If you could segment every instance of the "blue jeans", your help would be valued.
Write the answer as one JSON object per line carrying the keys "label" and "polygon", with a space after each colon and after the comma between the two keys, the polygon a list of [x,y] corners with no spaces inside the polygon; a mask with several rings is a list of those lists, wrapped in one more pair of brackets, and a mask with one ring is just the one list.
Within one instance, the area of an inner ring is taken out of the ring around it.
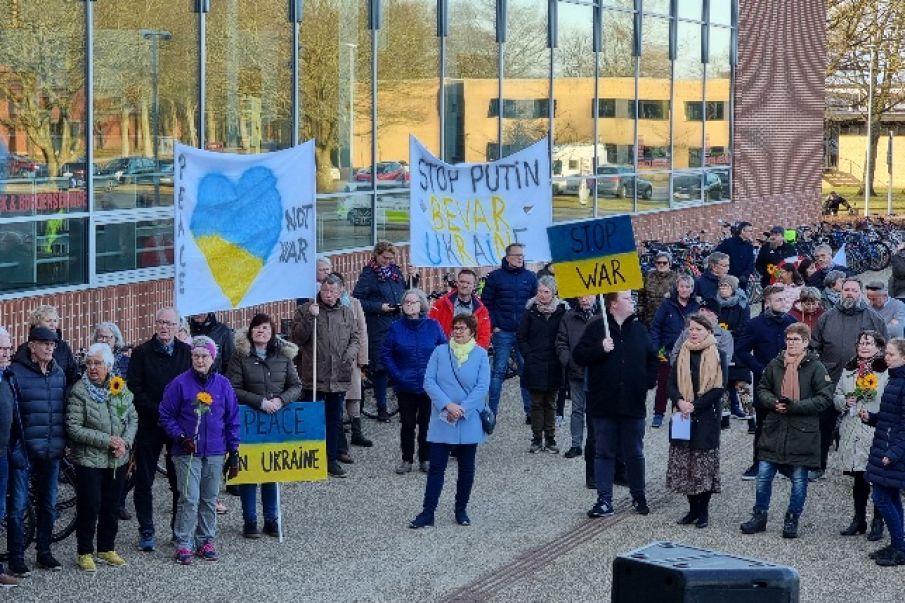
{"label": "blue jeans", "polygon": [[451,450],[456,447],[458,468],[457,485],[455,500],[455,511],[466,511],[474,481],[477,444],[460,445],[456,446],[442,443],[429,443],[429,457],[430,467],[426,483],[423,506],[423,512],[433,517],[438,504],[444,483],[445,474]]}
{"label": "blue jeans", "polygon": [[[256,503],[258,484],[243,484],[239,486],[243,520],[246,523],[257,523]],[[265,521],[276,521],[278,513],[277,506],[277,483],[264,483],[260,484],[263,515]]]}
{"label": "blue jeans", "polygon": [[634,500],[645,496],[645,460],[643,452],[643,440],[645,429],[645,418],[607,418],[593,417],[593,430],[595,449],[595,477],[599,501],[612,504],[613,485],[617,456],[624,462],[631,495]]}
{"label": "blue jeans", "polygon": [[318,391],[314,398],[311,390],[304,389],[302,393],[302,400],[323,400],[325,413],[325,433],[327,457],[328,462],[337,462],[341,441],[344,436],[343,432],[342,417],[344,408],[345,392],[324,392]]}
{"label": "blue jeans", "polygon": [[808,481],[808,470],[805,466],[782,465],[763,460],[759,460],[758,473],[756,481],[756,495],[755,508],[765,512],[769,510],[773,481],[777,472],[789,478],[792,484],[788,508],[788,512],[796,514],[802,513],[807,495]]}
{"label": "blue jeans", "polygon": [[387,398],[388,376],[387,372],[383,369],[378,371],[369,371],[368,375],[372,384],[376,405],[378,409],[387,410]]}
{"label": "blue jeans", "polygon": [[873,501],[886,523],[889,530],[892,546],[901,551],[905,552],[905,527],[903,527],[903,507],[901,497],[901,490],[875,484],[873,484]]}
{"label": "blue jeans", "polygon": [[[497,414],[503,384],[507,370],[510,355],[514,355],[520,377],[524,369],[524,360],[518,348],[515,332],[500,331],[493,334],[491,341],[494,353],[489,392],[489,405],[492,412]],[[528,390],[522,387],[521,392],[524,414],[530,416],[531,400]]]}
{"label": "blue jeans", "polygon": [[29,467],[11,469],[9,476],[10,486],[10,504],[7,534],[7,546],[10,560],[23,561],[25,548],[23,523],[26,509],[29,503],[29,480],[32,479],[35,488],[37,512],[36,541],[36,550],[39,556],[50,553],[52,530],[55,522],[59,467],[59,460],[29,459]]}

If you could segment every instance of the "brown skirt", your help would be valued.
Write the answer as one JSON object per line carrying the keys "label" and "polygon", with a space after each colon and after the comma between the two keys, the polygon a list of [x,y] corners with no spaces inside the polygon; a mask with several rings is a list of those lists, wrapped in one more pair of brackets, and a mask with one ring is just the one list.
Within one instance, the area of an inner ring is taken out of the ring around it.
{"label": "brown skirt", "polygon": [[667,487],[672,490],[681,494],[690,495],[699,494],[705,492],[720,492],[720,476],[719,449],[707,450],[693,449],[686,445],[670,445],[667,472]]}

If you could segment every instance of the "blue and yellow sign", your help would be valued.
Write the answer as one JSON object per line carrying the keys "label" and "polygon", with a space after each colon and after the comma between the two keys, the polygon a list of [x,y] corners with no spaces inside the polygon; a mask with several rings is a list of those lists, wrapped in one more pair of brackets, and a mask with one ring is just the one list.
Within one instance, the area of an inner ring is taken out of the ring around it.
{"label": "blue and yellow sign", "polygon": [[592,294],[599,294],[643,288],[643,278],[637,253],[630,216],[615,216],[601,219],[551,226],[547,231],[558,290],[561,297],[579,297]]}
{"label": "blue and yellow sign", "polygon": [[240,404],[240,439],[239,456],[240,472],[236,479],[229,481],[229,485],[278,482],[318,481],[327,479],[327,463],[325,439],[325,418],[323,401],[290,403],[271,415]]}

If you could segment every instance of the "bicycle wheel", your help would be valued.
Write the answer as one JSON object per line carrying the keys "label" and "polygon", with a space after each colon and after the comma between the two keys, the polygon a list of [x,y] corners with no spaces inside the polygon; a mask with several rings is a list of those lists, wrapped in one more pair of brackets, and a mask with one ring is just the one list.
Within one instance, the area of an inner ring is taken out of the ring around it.
{"label": "bicycle wheel", "polygon": [[[378,410],[372,384],[369,380],[362,378],[362,389],[361,412],[364,416],[374,419],[378,418]],[[396,415],[399,411],[398,401],[395,392],[389,387],[387,387],[387,413],[390,417]]]}
{"label": "bicycle wheel", "polygon": [[52,542],[61,542],[75,531],[76,525],[76,503],[77,499],[76,488],[76,476],[74,468],[70,462],[64,459],[60,464],[56,510],[56,517],[52,534]]}
{"label": "bicycle wheel", "polygon": [[870,252],[868,257],[869,269],[875,271],[884,270],[890,263],[892,253],[888,245],[884,242],[874,242],[870,248]]}

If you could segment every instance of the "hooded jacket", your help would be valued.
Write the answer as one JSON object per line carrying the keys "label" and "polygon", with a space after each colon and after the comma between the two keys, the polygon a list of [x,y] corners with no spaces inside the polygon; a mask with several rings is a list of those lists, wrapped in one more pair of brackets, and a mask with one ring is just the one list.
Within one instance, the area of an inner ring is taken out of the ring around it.
{"label": "hooded jacket", "polygon": [[284,405],[300,400],[302,387],[294,362],[298,352],[298,346],[275,335],[262,360],[255,352],[246,329],[236,331],[234,339],[234,352],[227,369],[227,376],[236,394],[239,403],[260,410],[264,399],[279,398]]}
{"label": "hooded jacket", "polygon": [[30,351],[27,347],[18,350],[9,368],[14,377],[14,383],[18,389],[15,394],[18,404],[13,419],[13,431],[18,433],[23,438],[29,458],[45,460],[57,460],[63,457],[66,444],[65,409],[66,377],[55,360],[51,360],[46,374],[42,372],[38,364],[32,359]]}
{"label": "hooded jacket", "polygon": [[521,318],[525,311],[527,302],[537,294],[537,276],[525,267],[513,268],[504,257],[501,263],[501,267],[493,271],[487,276],[481,297],[489,312],[492,326],[501,330],[513,333],[517,331]]}
{"label": "hooded jacket", "polygon": [[[297,308],[292,329],[292,341],[302,350],[295,360],[304,389],[322,392],[346,392],[351,385],[352,364],[356,362],[360,345],[357,324],[352,309],[338,302],[333,306],[325,305],[318,294],[317,302],[308,302]],[[308,309],[312,303],[319,303],[319,314],[317,321],[317,385],[313,384],[313,336],[315,319],[310,313]],[[376,358],[371,357],[372,364]]]}
{"label": "hooded jacket", "polygon": [[[167,435],[174,443],[182,436],[190,438],[197,435],[195,456],[201,458],[219,456],[238,450],[240,427],[238,404],[235,392],[226,377],[212,370],[204,381],[192,368],[175,378],[166,388],[159,410],[160,423]],[[202,391],[209,393],[213,400],[208,411],[199,416],[196,412],[197,396]],[[182,456],[187,455],[180,446],[172,446],[173,456]]]}
{"label": "hooded jacket", "polygon": [[[905,365],[889,369],[889,379],[880,402],[879,411],[869,415],[869,424],[875,427],[873,440],[871,445],[865,478],[870,483],[898,489],[905,489]],[[885,456],[891,462],[885,466],[882,460]]]}
{"label": "hooded jacket", "polygon": [[555,345],[557,356],[561,365],[567,368],[569,380],[583,380],[585,371],[584,367],[577,365],[572,357],[574,347],[576,346],[589,322],[601,315],[593,309],[587,312],[578,308],[570,309],[564,314],[560,323]]}
{"label": "hooded jacket", "polygon": [[217,320],[214,313],[208,313],[204,322],[200,323],[196,323],[193,319],[189,319],[190,332],[192,336],[197,336],[202,335],[210,338],[216,343],[218,350],[212,369],[222,374],[226,374],[230,359],[234,350],[234,335],[232,329]]}
{"label": "hooded jacket", "polygon": [[851,308],[844,308],[841,301],[833,308],[821,315],[811,335],[811,347],[820,357],[834,383],[838,381],[844,365],[854,354],[859,332],[865,330],[875,330],[886,338],[887,332],[885,322],[862,298]]}
{"label": "hooded jacket", "polygon": [[419,317],[414,319],[402,317],[391,325],[384,339],[382,349],[383,364],[393,382],[394,390],[403,392],[419,394],[424,392],[424,378],[427,365],[433,351],[439,346],[448,342],[437,320]]}
{"label": "hooded jacket", "polygon": [[[448,339],[451,335],[451,329],[455,311],[455,301],[458,295],[457,289],[435,300],[429,312],[428,317],[435,320],[439,323],[444,334]],[[492,325],[489,312],[486,306],[477,295],[472,295],[473,305],[473,315],[477,321],[477,331],[475,335],[476,343],[486,350],[490,344]]]}
{"label": "hooded jacket", "polygon": [[556,306],[552,313],[543,313],[536,308],[536,300],[532,298],[526,305],[526,310],[521,318],[517,333],[518,346],[524,360],[524,369],[521,375],[521,386],[530,390],[550,391],[558,389],[562,383],[563,368],[558,359],[555,344],[561,321],[569,306],[564,302],[555,298]]}
{"label": "hooded jacket", "polygon": [[[837,454],[832,455],[832,464],[834,468],[843,471],[865,471],[874,437],[874,428],[862,422],[859,416],[850,414],[847,402],[848,395],[856,390],[856,381],[858,377],[858,360],[854,358],[845,365],[834,394],[834,404],[837,411],[842,414],[839,430],[840,439]],[[863,408],[872,413],[879,412],[882,397],[889,379],[889,373],[881,353],[870,362],[871,371],[877,376],[877,386],[873,400],[860,400],[856,403],[855,412]]]}
{"label": "hooded jacket", "polygon": [[646,325],[650,326],[659,307],[667,296],[675,287],[678,276],[676,272],[670,270],[667,272],[660,272],[656,270],[652,270],[645,274],[644,281],[644,286],[639,295],[639,306],[642,312],[642,316]]}
{"label": "hooded jacket", "polygon": [[700,307],[698,302],[693,295],[684,306],[678,302],[678,290],[674,287],[658,308],[650,327],[650,337],[655,350],[663,349],[668,353],[673,347],[675,343],[685,328],[685,322],[688,316],[698,311]]}

